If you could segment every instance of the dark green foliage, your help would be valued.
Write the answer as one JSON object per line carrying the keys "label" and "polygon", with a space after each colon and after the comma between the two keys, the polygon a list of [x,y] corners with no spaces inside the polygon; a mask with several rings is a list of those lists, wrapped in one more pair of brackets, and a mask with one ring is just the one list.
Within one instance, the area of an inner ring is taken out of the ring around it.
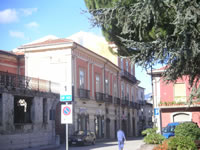
{"label": "dark green foliage", "polygon": [[[113,0],[109,3],[105,0],[85,0],[90,12],[93,16],[93,24],[101,27],[107,40],[114,42],[119,48],[118,54],[124,56],[130,57],[137,64],[147,69],[158,63],[168,66],[163,74],[166,80],[175,82],[179,78],[185,75],[189,76],[190,86],[196,86],[194,83],[199,80],[200,76],[200,41],[200,0],[123,0]],[[200,94],[196,95],[194,94],[192,98],[200,96]]]}
{"label": "dark green foliage", "polygon": [[177,136],[190,137],[193,141],[196,140],[200,139],[200,128],[198,128],[198,127],[195,123],[189,122],[184,122],[186,123],[182,123],[175,128],[175,136]]}
{"label": "dark green foliage", "polygon": [[157,133],[156,132],[157,128],[149,128],[147,129],[143,131],[142,130],[142,135],[146,135],[144,138],[144,142],[148,144],[161,144],[162,142],[165,138],[161,135]]}
{"label": "dark green foliage", "polygon": [[171,150],[197,150],[197,148],[193,140],[189,137],[183,136],[177,136],[179,137],[174,136],[176,137],[171,137],[168,141],[168,149]]}

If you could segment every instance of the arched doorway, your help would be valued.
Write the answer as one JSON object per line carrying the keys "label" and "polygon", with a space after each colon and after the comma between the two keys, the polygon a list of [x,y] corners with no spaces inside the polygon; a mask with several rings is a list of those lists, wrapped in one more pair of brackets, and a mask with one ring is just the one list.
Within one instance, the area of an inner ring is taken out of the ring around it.
{"label": "arched doorway", "polygon": [[173,122],[179,122],[188,121],[192,121],[192,120],[191,116],[187,113],[177,113],[173,115]]}
{"label": "arched doorway", "polygon": [[103,132],[104,128],[104,116],[102,116],[98,115],[94,117],[95,132],[97,138],[103,138],[104,136],[104,130]]}
{"label": "arched doorway", "polygon": [[106,138],[110,138],[110,119],[108,117],[106,120]]}
{"label": "arched doorway", "polygon": [[88,130],[89,126],[89,115],[84,113],[80,114],[78,114],[77,121],[77,130],[82,130],[80,131]]}
{"label": "arched doorway", "polygon": [[132,124],[133,136],[136,136],[135,131],[135,118],[133,116],[132,120]]}
{"label": "arched doorway", "polygon": [[124,132],[127,137],[127,125],[126,120],[123,119],[122,122],[122,129]]}

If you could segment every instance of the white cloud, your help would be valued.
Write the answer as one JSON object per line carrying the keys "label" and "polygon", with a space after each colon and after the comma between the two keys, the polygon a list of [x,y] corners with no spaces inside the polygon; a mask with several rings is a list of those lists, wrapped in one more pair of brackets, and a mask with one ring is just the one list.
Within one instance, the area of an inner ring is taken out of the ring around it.
{"label": "white cloud", "polygon": [[24,33],[19,31],[11,31],[10,29],[9,34],[10,36],[16,38],[25,39]]}
{"label": "white cloud", "polygon": [[16,22],[18,19],[17,13],[15,9],[6,9],[2,11],[0,11],[0,23],[7,23]]}
{"label": "white cloud", "polygon": [[36,22],[31,22],[25,25],[27,28],[35,28],[39,27],[39,24]]}
{"label": "white cloud", "polygon": [[24,8],[19,10],[24,14],[22,15],[28,16],[32,15],[33,12],[37,12],[38,9],[36,8]]}

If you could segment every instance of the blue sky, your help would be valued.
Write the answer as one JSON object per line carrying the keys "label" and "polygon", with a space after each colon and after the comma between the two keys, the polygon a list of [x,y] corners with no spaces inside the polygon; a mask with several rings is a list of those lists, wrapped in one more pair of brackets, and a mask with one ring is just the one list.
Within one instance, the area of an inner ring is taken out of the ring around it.
{"label": "blue sky", "polygon": [[[88,18],[91,15],[87,14],[83,14],[81,10],[87,10],[84,3],[84,0],[23,0],[1,0],[0,7],[0,49],[9,51],[23,44],[28,43],[32,41],[48,35],[54,35],[58,37],[63,38],[67,37],[75,33],[80,31],[91,32],[95,33],[97,35],[102,35],[100,29],[96,28],[92,28]],[[151,85],[150,76],[145,74],[147,73],[140,68],[136,67],[136,76],[141,82],[140,86],[146,88],[146,93],[151,92]]]}

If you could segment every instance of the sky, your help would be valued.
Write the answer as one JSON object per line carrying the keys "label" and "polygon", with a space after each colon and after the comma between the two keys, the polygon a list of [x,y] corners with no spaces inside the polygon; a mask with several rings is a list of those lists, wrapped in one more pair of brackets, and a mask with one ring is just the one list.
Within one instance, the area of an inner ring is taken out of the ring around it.
{"label": "sky", "polygon": [[[75,33],[82,31],[91,32],[97,35],[102,36],[101,29],[92,27],[89,19],[90,15],[86,13],[83,13],[83,11],[87,10],[85,5],[84,0],[23,0],[0,0],[0,50],[5,50],[10,51],[22,45],[38,39],[45,36],[50,35],[54,35],[60,38],[65,38]],[[146,89],[145,94],[151,93],[151,81],[150,76],[146,74],[146,72],[139,67],[136,66],[136,78],[141,81],[140,86]]]}

